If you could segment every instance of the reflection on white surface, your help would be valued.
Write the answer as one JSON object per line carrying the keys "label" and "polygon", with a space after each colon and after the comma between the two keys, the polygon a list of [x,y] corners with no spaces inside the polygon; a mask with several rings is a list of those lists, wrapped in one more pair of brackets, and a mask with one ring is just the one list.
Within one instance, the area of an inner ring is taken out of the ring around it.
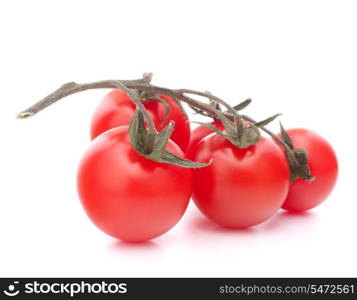
{"label": "reflection on white surface", "polygon": [[151,254],[149,253],[160,251],[160,244],[159,244],[153,240],[148,241],[144,242],[135,243],[131,243],[118,240],[114,240],[112,241],[111,241],[108,248],[111,251],[123,253],[137,254],[138,253],[144,253]]}

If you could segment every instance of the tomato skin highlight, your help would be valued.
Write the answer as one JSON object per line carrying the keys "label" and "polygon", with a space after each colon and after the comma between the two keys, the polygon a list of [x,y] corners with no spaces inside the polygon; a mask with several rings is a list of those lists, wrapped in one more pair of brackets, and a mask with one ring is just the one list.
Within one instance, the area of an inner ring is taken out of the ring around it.
{"label": "tomato skin highlight", "polygon": [[286,130],[295,149],[302,147],[306,149],[308,154],[308,165],[312,175],[316,178],[312,181],[299,178],[291,184],[287,197],[282,207],[282,208],[292,212],[302,212],[313,208],[321,204],[331,193],[337,181],[338,173],[338,164],[336,155],[332,147],[327,140],[316,133],[307,129],[298,128]]}
{"label": "tomato skin highlight", "polygon": [[226,227],[237,228],[246,228],[264,222],[279,210],[286,197],[289,186],[289,168],[284,155],[276,144],[269,139],[263,138],[256,144],[245,149],[239,149],[221,136],[214,134],[204,139],[197,145],[193,154],[193,159],[200,162],[207,162],[210,158],[214,158],[212,163],[209,167],[193,170],[193,200],[204,215],[218,224]]}
{"label": "tomato skin highlight", "polygon": [[[106,95],[96,109],[92,118],[91,124],[90,135],[92,140],[102,133],[110,129],[118,126],[129,125],[130,121],[136,110],[136,106],[126,93],[119,89],[114,89]],[[190,139],[190,125],[188,121],[188,117],[183,115],[183,114],[176,102],[170,96],[164,95],[159,95],[168,103],[170,108],[170,112],[168,116],[168,120],[164,124],[165,118],[165,106],[158,101],[153,100],[149,101],[144,101],[143,104],[150,114],[156,127],[159,131],[163,129],[171,119],[175,122],[175,128],[170,138],[185,152],[188,146]]]}
{"label": "tomato skin highlight", "polygon": [[[135,152],[130,144],[127,125],[109,130],[97,137],[91,144],[85,153],[80,163],[77,176],[77,184],[79,196],[82,204],[91,221],[101,230],[115,238],[131,242],[140,242],[154,238],[166,232],[178,222],[184,213],[188,205],[192,189],[192,170],[167,164],[159,163],[146,159]],[[183,155],[181,149],[170,140],[166,149],[179,156]]]}

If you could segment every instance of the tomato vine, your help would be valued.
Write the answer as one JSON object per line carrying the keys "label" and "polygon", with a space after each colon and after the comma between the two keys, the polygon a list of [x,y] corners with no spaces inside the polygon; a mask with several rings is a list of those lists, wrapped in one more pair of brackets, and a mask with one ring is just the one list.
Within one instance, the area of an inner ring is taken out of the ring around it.
{"label": "tomato vine", "polygon": [[[197,168],[204,167],[209,164],[198,163],[176,156],[165,149],[174,126],[172,121],[158,133],[152,119],[143,104],[146,94],[158,101],[164,100],[159,96],[162,94],[170,96],[175,100],[185,114],[181,102],[185,103],[197,113],[221,121],[224,126],[224,131],[219,130],[209,123],[200,123],[226,138],[234,145],[240,148],[246,148],[257,143],[261,137],[260,130],[265,132],[279,142],[284,149],[289,164],[292,182],[298,178],[313,180],[308,167],[308,155],[304,149],[294,149],[289,142],[289,137],[281,125],[281,139],[265,127],[281,114],[278,114],[258,122],[248,116],[238,113],[252,102],[248,99],[233,107],[223,100],[209,92],[204,92],[188,89],[171,89],[151,84],[152,73],[145,73],[141,79],[131,80],[106,80],[80,84],[73,82],[66,83],[52,93],[17,115],[17,119],[25,119],[34,115],[65,97],[85,90],[109,88],[120,89],[128,95],[136,105],[137,110],[130,123],[129,130],[132,145],[136,152],[149,159],[159,162],[190,168]],[[208,99],[208,104],[192,97],[199,96]],[[243,121],[248,122],[248,126],[243,126]],[[144,125],[146,120],[148,128]]]}

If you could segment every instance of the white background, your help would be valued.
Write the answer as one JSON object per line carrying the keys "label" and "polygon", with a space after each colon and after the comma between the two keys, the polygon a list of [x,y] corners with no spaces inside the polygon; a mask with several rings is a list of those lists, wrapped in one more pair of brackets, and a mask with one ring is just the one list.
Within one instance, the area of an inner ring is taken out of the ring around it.
{"label": "white background", "polygon": [[[0,160],[0,276],[357,276],[356,209],[356,150],[357,50],[357,1],[131,1],[62,1],[0,1],[0,80],[1,84],[0,125],[1,134]],[[248,230],[240,231],[223,229],[207,221],[192,204],[179,224],[167,234],[150,242],[142,244],[129,244],[117,241],[100,232],[87,218],[77,197],[75,179],[78,162],[89,143],[89,122],[94,109],[107,90],[91,91],[69,97],[29,120],[19,121],[14,118],[17,113],[68,81],[82,82],[105,79],[134,79],[149,71],[154,72],[154,83],[163,86],[211,91],[233,104],[250,96],[255,102],[245,111],[259,120],[280,111],[286,127],[304,127],[313,129],[331,141],[339,158],[340,174],[336,189],[324,204],[310,212],[299,215],[290,215],[282,211],[266,223]]]}

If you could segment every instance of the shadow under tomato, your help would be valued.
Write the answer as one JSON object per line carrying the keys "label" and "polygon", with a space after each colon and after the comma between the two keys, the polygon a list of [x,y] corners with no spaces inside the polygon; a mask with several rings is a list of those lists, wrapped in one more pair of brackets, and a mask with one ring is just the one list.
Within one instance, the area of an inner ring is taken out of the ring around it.
{"label": "shadow under tomato", "polygon": [[197,215],[199,216],[195,216],[191,222],[191,227],[196,231],[204,231],[214,233],[224,233],[237,235],[241,235],[254,234],[257,230],[253,228],[234,228],[224,227],[217,224],[205,217],[201,215]]}
{"label": "shadow under tomato", "polygon": [[317,224],[318,219],[316,213],[308,211],[306,212],[290,212],[282,210],[279,212],[264,224],[261,226],[264,231],[287,230],[289,230],[293,228],[312,227]]}
{"label": "shadow under tomato", "polygon": [[136,242],[127,242],[118,240],[114,240],[110,245],[110,249],[111,249],[118,252],[124,252],[128,251],[133,252],[154,252],[159,251],[161,247],[155,242],[154,241]]}
{"label": "shadow under tomato", "polygon": [[282,210],[281,210],[268,220],[258,225],[251,227],[238,229],[225,227],[218,225],[201,214],[195,214],[190,221],[189,231],[194,235],[201,233],[230,235],[235,236],[254,236],[258,234],[273,232],[282,232],[296,229],[298,230],[302,229],[306,230],[306,229],[310,230],[314,229],[318,222],[318,216],[313,212],[309,212],[294,213]]}

